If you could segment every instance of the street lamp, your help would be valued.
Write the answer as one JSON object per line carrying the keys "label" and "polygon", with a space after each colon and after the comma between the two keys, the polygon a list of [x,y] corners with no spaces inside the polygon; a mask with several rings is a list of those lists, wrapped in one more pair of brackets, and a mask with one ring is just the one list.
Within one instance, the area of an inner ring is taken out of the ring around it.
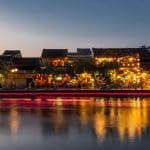
{"label": "street lamp", "polygon": [[12,88],[15,88],[16,86],[16,74],[18,71],[18,69],[16,68],[14,68],[10,70],[13,75],[14,75],[12,83],[11,87],[12,85]]}
{"label": "street lamp", "polygon": [[18,69],[16,68],[14,68],[10,70],[12,71],[10,72],[14,73],[18,72]]}

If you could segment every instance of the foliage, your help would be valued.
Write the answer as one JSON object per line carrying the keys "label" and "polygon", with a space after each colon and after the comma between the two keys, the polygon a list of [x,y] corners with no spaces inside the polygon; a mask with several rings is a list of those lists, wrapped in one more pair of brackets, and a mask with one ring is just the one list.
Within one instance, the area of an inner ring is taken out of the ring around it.
{"label": "foliage", "polygon": [[92,59],[88,60],[90,59],[80,59],[76,61],[75,66],[75,72],[78,74],[85,72],[92,73],[96,71],[96,66],[94,60]]}
{"label": "foliage", "polygon": [[5,76],[3,77],[7,78],[7,74],[10,70],[12,66],[7,64],[2,61],[0,61],[0,72]]}
{"label": "foliage", "polygon": [[108,84],[112,82],[111,79],[110,71],[113,70],[118,70],[120,66],[121,65],[117,62],[106,62],[106,61],[102,63],[97,66],[97,70],[102,77],[103,77],[105,82]]}

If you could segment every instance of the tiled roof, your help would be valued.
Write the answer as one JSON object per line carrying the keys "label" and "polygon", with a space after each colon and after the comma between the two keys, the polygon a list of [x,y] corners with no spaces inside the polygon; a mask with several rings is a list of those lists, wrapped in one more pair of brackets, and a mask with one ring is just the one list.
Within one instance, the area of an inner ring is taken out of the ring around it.
{"label": "tiled roof", "polygon": [[67,56],[68,50],[66,49],[43,49],[41,57],[44,58],[55,58],[66,57]]}
{"label": "tiled roof", "polygon": [[78,53],[76,52],[68,52],[67,56],[68,55],[78,55]]}
{"label": "tiled roof", "polygon": [[80,55],[91,55],[91,49],[89,48],[77,48],[77,53]]}
{"label": "tiled roof", "polygon": [[125,56],[129,55],[138,54],[140,53],[142,49],[140,48],[92,48],[94,56],[95,57],[99,56],[103,57],[101,56],[106,57],[116,57]]}
{"label": "tiled roof", "polygon": [[31,70],[29,69],[34,69],[40,66],[41,66],[41,58],[35,57],[26,57],[24,58],[19,58],[21,59],[18,58],[14,59],[14,64],[17,68],[22,69],[29,70],[27,69]]}
{"label": "tiled roof", "polygon": [[18,56],[22,57],[21,52],[20,50],[5,50],[3,54],[4,55],[17,56]]}
{"label": "tiled roof", "polygon": [[8,55],[0,55],[0,61],[4,63],[8,63],[7,64],[12,62],[13,58],[12,56]]}

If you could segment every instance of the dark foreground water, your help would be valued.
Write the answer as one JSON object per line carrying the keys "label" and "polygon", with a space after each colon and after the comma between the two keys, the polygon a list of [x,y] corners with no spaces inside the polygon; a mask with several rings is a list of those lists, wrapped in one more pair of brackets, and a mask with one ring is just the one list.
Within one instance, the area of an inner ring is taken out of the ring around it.
{"label": "dark foreground water", "polygon": [[0,100],[0,150],[49,150],[75,150],[79,149],[84,150],[128,150],[132,149],[140,150],[149,149],[150,145],[150,98],[144,98],[143,99],[137,98],[99,98],[95,100],[91,98],[75,99],[63,99],[59,99],[46,101],[36,100],[31,102],[27,100]]}

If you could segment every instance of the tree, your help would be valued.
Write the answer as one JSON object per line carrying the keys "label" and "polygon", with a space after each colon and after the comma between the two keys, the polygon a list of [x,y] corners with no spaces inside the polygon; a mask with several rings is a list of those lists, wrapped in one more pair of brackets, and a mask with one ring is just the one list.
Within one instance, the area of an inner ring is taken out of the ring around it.
{"label": "tree", "polygon": [[116,62],[110,62],[104,61],[104,62],[98,65],[97,68],[97,69],[99,73],[107,84],[110,84],[112,82],[111,79],[110,71],[113,70],[118,70],[120,66],[120,63]]}
{"label": "tree", "polygon": [[4,75],[5,79],[7,77],[7,73],[10,71],[11,67],[11,66],[7,64],[2,61],[0,61],[0,72]]}
{"label": "tree", "polygon": [[65,67],[65,72],[71,76],[75,76],[75,65],[70,63],[66,63],[68,64],[65,64],[64,69]]}
{"label": "tree", "polygon": [[76,61],[75,66],[75,71],[78,75],[79,74],[84,72],[93,73],[96,71],[96,67],[95,63],[93,59],[80,59]]}

